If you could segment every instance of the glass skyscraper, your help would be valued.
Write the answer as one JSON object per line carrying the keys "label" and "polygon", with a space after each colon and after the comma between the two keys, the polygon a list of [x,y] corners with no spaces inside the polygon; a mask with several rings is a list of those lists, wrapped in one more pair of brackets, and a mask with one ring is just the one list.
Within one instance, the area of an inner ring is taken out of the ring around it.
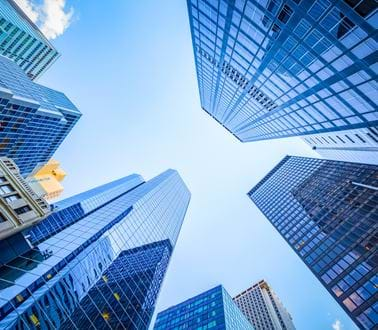
{"label": "glass skyscraper", "polygon": [[278,297],[265,280],[261,280],[239,294],[233,298],[234,301],[256,330],[296,330],[291,317],[291,316],[281,302]]}
{"label": "glass skyscraper", "polygon": [[59,56],[57,51],[41,32],[38,28],[18,6],[14,0],[0,0],[0,54],[11,59],[21,67],[28,76],[32,79],[39,77]]}
{"label": "glass skyscraper", "polygon": [[303,261],[359,327],[365,329],[375,329],[378,324],[378,278],[377,274],[378,260],[377,246],[378,238],[378,166],[327,160],[287,156],[247,194]]}
{"label": "glass skyscraper", "polygon": [[6,156],[14,160],[18,166],[22,175],[25,176],[31,172],[37,164],[47,162],[82,115],[79,111],[64,94],[32,82],[17,64],[7,58],[0,56],[0,156]]}
{"label": "glass skyscraper", "polygon": [[208,329],[221,330],[252,330],[254,329],[247,319],[233,301],[222,285],[218,286],[176,305],[169,308],[159,313],[154,326],[154,330],[195,329],[204,330]]}
{"label": "glass skyscraper", "polygon": [[282,1],[276,0],[187,0],[201,104],[203,109],[240,140],[245,142],[293,136],[298,136],[378,126],[377,42],[378,13],[376,2],[367,0],[356,1],[300,0]]}
{"label": "glass skyscraper", "polygon": [[132,175],[77,195],[55,204],[53,213],[44,220],[23,233],[31,247],[29,251],[15,257],[0,267],[0,329],[137,329],[148,329],[155,305],[156,300],[190,200],[190,193],[177,172],[173,170],[169,170],[146,182],[138,175]]}

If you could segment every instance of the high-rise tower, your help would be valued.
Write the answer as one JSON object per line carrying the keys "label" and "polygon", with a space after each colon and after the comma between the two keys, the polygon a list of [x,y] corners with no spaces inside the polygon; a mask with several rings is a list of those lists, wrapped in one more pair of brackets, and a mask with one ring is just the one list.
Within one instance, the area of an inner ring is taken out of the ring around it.
{"label": "high-rise tower", "polygon": [[251,199],[298,255],[358,326],[364,329],[376,329],[378,322],[378,279],[377,275],[378,265],[378,166],[363,164],[317,159],[287,156],[254,187],[248,194]]}
{"label": "high-rise tower", "polygon": [[[145,183],[140,175],[132,175],[77,195],[55,204],[53,213],[37,225],[23,233],[32,248],[0,267],[0,328],[109,329],[147,329],[154,310],[156,300],[189,203],[190,193],[176,171],[169,170]],[[0,253],[7,252],[2,249]]]}
{"label": "high-rise tower", "polygon": [[296,330],[291,317],[291,316],[266,281],[262,280],[242,292],[234,297],[233,300],[256,330]]}
{"label": "high-rise tower", "polygon": [[51,44],[39,29],[30,19],[18,6],[14,0],[0,0],[0,54],[11,59],[27,74],[30,79],[34,79],[40,76],[46,70],[50,67],[53,62],[57,59],[59,55],[57,51]]}
{"label": "high-rise tower", "polygon": [[377,96],[378,91],[377,76],[377,6],[375,1],[344,1],[310,0],[306,1],[214,0],[187,0],[201,104],[203,109],[240,140],[245,142],[293,136],[299,136],[378,126]]}
{"label": "high-rise tower", "polygon": [[238,330],[253,330],[252,326],[247,319],[233,301],[231,297],[223,287],[220,285],[211,289],[163,311],[158,314],[153,330],[195,329]]}
{"label": "high-rise tower", "polygon": [[19,168],[22,175],[25,176],[33,171],[37,164],[47,163],[81,116],[80,112],[64,94],[35,83],[31,81],[16,63],[0,55],[0,156],[6,156],[14,160]]}
{"label": "high-rise tower", "polygon": [[378,165],[378,127],[367,127],[365,128],[355,129],[343,131],[325,133],[321,134],[311,135],[303,138],[303,140],[315,150],[318,154],[327,159],[362,163],[369,164]]}

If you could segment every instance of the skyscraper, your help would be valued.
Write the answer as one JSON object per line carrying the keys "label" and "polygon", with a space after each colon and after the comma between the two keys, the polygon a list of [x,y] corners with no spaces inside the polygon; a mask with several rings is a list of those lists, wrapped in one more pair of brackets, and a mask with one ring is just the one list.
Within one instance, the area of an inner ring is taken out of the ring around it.
{"label": "skyscraper", "polygon": [[153,330],[193,329],[205,329],[228,330],[253,330],[252,326],[247,319],[236,305],[226,290],[220,285],[189,299],[177,305],[171,307],[159,313]]}
{"label": "skyscraper", "polygon": [[55,204],[55,212],[37,225],[24,233],[33,248],[0,267],[0,328],[41,328],[66,329],[70,328],[91,329],[147,329],[154,310],[156,299],[182,224],[190,198],[190,193],[176,171],[169,170],[145,183],[140,175],[132,175],[88,191]]}
{"label": "skyscraper", "polygon": [[355,129],[345,131],[333,132],[306,136],[302,139],[315,150],[318,154],[327,159],[362,163],[378,165],[378,127],[369,127],[365,128]]}
{"label": "skyscraper", "polygon": [[22,175],[26,176],[40,163],[44,163],[48,161],[82,115],[79,111],[64,94],[35,83],[30,80],[16,63],[0,55],[0,156],[6,156],[12,158],[18,166]]}
{"label": "skyscraper", "polygon": [[290,315],[266,281],[262,280],[242,292],[234,297],[233,300],[256,330],[296,330]]}
{"label": "skyscraper", "polygon": [[313,1],[205,0],[187,0],[200,97],[202,108],[241,141],[245,142],[284,137],[323,133],[378,126],[377,91],[377,46],[376,42],[377,6],[374,1],[331,1],[323,0]]}
{"label": "skyscraper", "polygon": [[46,38],[39,29],[19,7],[13,0],[0,0],[0,54],[11,59],[21,67],[31,80],[40,76],[57,59],[59,55],[57,51]]}
{"label": "skyscraper", "polygon": [[327,160],[287,156],[248,193],[251,199],[335,299],[361,329],[374,329],[378,323],[378,278],[377,274],[378,258],[377,250],[378,230],[378,166]]}

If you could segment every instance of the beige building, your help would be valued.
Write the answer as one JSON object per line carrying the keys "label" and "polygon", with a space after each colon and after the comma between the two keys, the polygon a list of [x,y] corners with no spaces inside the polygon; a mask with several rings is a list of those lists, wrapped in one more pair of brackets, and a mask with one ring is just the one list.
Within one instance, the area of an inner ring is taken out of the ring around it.
{"label": "beige building", "polygon": [[296,330],[290,315],[274,292],[265,280],[261,280],[239,294],[233,298],[234,301],[256,330]]}
{"label": "beige building", "polygon": [[50,207],[46,200],[35,193],[20,174],[17,165],[10,158],[4,157],[0,157],[0,240],[1,240],[29,227],[37,223],[47,216],[50,212]]}
{"label": "beige building", "polygon": [[66,174],[64,170],[60,168],[60,163],[55,160],[51,160],[45,164],[38,165],[33,171],[26,179],[27,182],[35,192],[36,192],[38,196],[42,197],[48,200],[56,198],[60,196],[64,189],[61,182],[65,178]]}

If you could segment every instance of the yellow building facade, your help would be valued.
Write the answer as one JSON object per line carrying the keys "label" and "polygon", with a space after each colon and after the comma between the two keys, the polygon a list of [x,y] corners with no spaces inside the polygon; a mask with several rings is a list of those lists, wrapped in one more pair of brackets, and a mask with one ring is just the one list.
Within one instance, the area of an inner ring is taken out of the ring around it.
{"label": "yellow building facade", "polygon": [[26,180],[33,190],[40,196],[48,200],[56,198],[60,196],[64,189],[61,183],[66,175],[65,171],[60,167],[60,163],[55,160],[51,160],[45,164],[37,166],[31,174]]}

